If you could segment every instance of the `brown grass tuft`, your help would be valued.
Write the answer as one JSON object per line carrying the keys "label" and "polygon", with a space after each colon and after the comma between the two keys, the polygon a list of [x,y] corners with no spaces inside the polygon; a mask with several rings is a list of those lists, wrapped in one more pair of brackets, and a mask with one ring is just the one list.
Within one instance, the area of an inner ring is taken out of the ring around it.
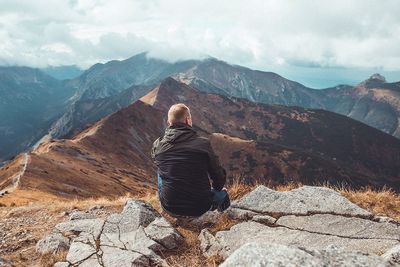
{"label": "brown grass tuft", "polygon": [[304,185],[303,184],[299,182],[290,182],[285,184],[274,186],[273,188],[274,190],[283,192],[284,191],[289,191],[300,187]]}
{"label": "brown grass tuft", "polygon": [[377,215],[381,215],[390,217],[397,220],[400,220],[400,195],[396,193],[391,189],[385,188],[380,190],[376,190],[369,188],[365,188],[358,190],[354,190],[346,188],[341,188],[337,190],[352,202],[361,207]]}
{"label": "brown grass tuft", "polygon": [[41,256],[40,261],[40,266],[45,267],[53,267],[55,263],[62,261],[65,261],[67,254],[66,250],[62,252],[54,254],[52,253],[47,253]]}

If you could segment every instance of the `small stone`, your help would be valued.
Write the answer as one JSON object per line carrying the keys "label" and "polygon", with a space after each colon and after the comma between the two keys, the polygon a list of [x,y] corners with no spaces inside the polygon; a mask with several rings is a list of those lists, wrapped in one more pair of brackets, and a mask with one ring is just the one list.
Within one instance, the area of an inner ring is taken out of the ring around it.
{"label": "small stone", "polygon": [[400,244],[399,244],[390,249],[382,255],[383,258],[394,263],[400,264]]}
{"label": "small stone", "polygon": [[227,213],[230,218],[237,220],[242,220],[246,221],[251,219],[254,217],[252,216],[258,215],[258,213],[251,211],[238,208],[234,208],[230,207],[229,209],[228,207]]}
{"label": "small stone", "polygon": [[252,219],[253,221],[268,225],[272,225],[278,220],[273,217],[266,215],[254,215]]}
{"label": "small stone", "polygon": [[158,243],[162,245],[167,249],[173,249],[177,248],[183,242],[183,238],[172,226],[165,218],[161,217],[162,218],[157,218],[147,226],[144,230],[147,236]]}
{"label": "small stone", "polygon": [[41,253],[42,254],[49,253],[53,253],[53,254],[68,250],[69,246],[69,242],[68,238],[64,237],[63,235],[59,234],[55,233],[57,234],[52,234],[42,239],[37,243],[36,248],[37,252]]}
{"label": "small stone", "polygon": [[11,261],[5,259],[0,257],[0,267],[12,267],[13,265]]}
{"label": "small stone", "polygon": [[93,211],[102,209],[105,207],[102,205],[95,205],[91,207],[90,206],[89,211]]}
{"label": "small stone", "polygon": [[55,263],[53,267],[68,267],[71,265],[67,262],[59,262]]}
{"label": "small stone", "polygon": [[75,211],[77,212],[73,212],[70,216],[69,220],[81,220],[90,219],[94,219],[97,217],[94,214],[82,212],[80,211]]}

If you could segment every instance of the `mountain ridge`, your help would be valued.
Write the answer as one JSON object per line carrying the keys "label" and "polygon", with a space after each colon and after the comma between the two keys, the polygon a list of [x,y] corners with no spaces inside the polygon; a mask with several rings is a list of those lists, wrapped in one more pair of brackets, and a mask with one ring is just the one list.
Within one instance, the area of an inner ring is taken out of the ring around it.
{"label": "mountain ridge", "polygon": [[[67,97],[63,96],[55,100],[57,113],[56,120],[52,118],[48,124],[33,123],[32,126],[38,135],[25,137],[16,148],[4,148],[0,153],[2,161],[9,159],[18,153],[28,149],[42,136],[50,132],[49,136],[56,138],[69,138],[100,119],[127,106],[146,94],[163,79],[170,76],[204,91],[214,93],[245,98],[251,101],[269,104],[279,104],[321,109],[332,111],[355,119],[400,138],[400,82],[394,83],[383,82],[382,77],[375,75],[378,79],[368,79],[355,86],[347,86],[343,85],[325,89],[312,89],[294,81],[290,81],[275,73],[259,71],[232,64],[213,58],[202,60],[190,60],[173,63],[149,57],[147,53],[141,53],[125,60],[117,61],[94,65],[77,78],[60,82],[60,87],[72,93]],[[7,133],[8,126],[0,124],[3,134]],[[16,135],[26,136],[26,131],[17,130]],[[5,83],[0,80],[0,92]],[[16,110],[15,106],[5,110]],[[52,110],[45,110],[48,115]]]}
{"label": "mountain ridge", "polygon": [[[260,179],[276,184],[291,182],[299,182],[307,184],[316,184],[327,182],[334,184],[345,183],[354,188],[368,185],[377,188],[390,185],[395,191],[400,189],[399,175],[400,171],[400,140],[349,118],[326,111],[255,103],[248,100],[203,92],[168,77],[144,97],[129,106],[109,115],[70,139],[52,140],[43,143],[30,153],[30,159],[25,171],[20,180],[19,189],[45,192],[66,197],[116,196],[126,193],[143,193],[149,190],[155,190],[155,168],[150,157],[151,144],[157,137],[162,136],[166,125],[166,112],[171,104],[178,102],[186,102],[192,109],[194,127],[202,135],[208,136],[222,163],[228,172],[230,182],[238,175],[250,183]],[[8,165],[0,169],[0,188],[4,188],[10,181]],[[19,194],[17,189],[13,194]],[[335,126],[336,132],[331,130]]]}

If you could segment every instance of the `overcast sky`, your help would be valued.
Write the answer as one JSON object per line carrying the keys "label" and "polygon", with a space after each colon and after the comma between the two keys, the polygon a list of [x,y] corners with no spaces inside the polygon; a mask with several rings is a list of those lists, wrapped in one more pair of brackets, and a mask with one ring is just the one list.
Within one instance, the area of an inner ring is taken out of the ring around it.
{"label": "overcast sky", "polygon": [[387,76],[388,80],[400,80],[400,2],[396,0],[317,0],[197,0],[64,0],[0,0],[0,65],[25,65],[38,67],[76,64],[82,68],[86,68],[95,63],[118,59],[123,59],[144,51],[149,51],[150,55],[172,61],[176,60],[212,56],[228,62],[266,71],[274,71],[288,78],[300,81],[310,86],[321,87],[342,83],[353,83],[366,78],[373,72],[379,72]]}

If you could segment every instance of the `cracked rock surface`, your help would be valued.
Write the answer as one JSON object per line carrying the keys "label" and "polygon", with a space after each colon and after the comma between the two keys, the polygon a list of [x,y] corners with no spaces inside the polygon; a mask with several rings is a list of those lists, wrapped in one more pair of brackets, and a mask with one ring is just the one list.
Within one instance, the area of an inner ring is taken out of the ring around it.
{"label": "cracked rock surface", "polygon": [[240,200],[232,203],[232,207],[251,211],[263,214],[270,214],[283,215],[290,214],[297,215],[320,214],[326,213],[349,216],[364,217],[364,218],[373,217],[371,213],[359,207],[342,196],[339,192],[325,187],[305,186],[285,192],[281,192],[275,191],[264,186],[259,186]]}
{"label": "cracked rock surface", "polygon": [[278,244],[262,243],[256,243],[247,243],[237,250],[220,266],[223,267],[265,266],[278,266],[295,267],[299,266],[306,267],[318,267],[323,266],[327,267],[334,266],[345,266],[382,267],[397,266],[395,263],[389,262],[381,257],[374,255],[369,255],[359,252],[351,252],[339,249],[337,247],[331,246],[322,250],[310,250]]}
{"label": "cracked rock surface", "polygon": [[[228,230],[216,232],[214,236],[206,229],[202,230],[199,237],[203,253],[207,256],[220,255],[224,260],[230,257],[247,259],[255,264],[245,265],[244,261],[228,260],[222,266],[266,266],[262,262],[263,255],[268,251],[270,257],[283,257],[275,260],[288,260],[285,253],[279,256],[279,252],[268,246],[283,246],[289,255],[294,251],[294,259],[308,264],[291,264],[285,263],[280,265],[266,259],[270,266],[351,266],[393,266],[400,263],[398,255],[400,240],[400,228],[399,223],[393,220],[381,220],[365,210],[354,204],[337,192],[331,189],[319,187],[305,186],[286,192],[280,192],[272,190],[264,186],[260,186],[239,200],[233,202],[228,214],[239,222]],[[334,246],[347,253],[348,262],[354,261],[354,265],[349,264],[335,265],[334,262],[341,262],[341,258],[334,256],[339,253],[327,248]],[[364,265],[363,262],[371,259],[371,265]],[[259,257],[260,262],[250,260]],[[254,244],[247,248],[248,243]],[[379,256],[385,253],[384,257]],[[322,260],[325,265],[321,264]]]}
{"label": "cracked rock surface", "polygon": [[[167,265],[160,255],[166,251],[177,248],[179,244],[183,241],[183,237],[174,229],[172,225],[148,204],[142,201],[136,200],[128,200],[122,212],[117,214],[112,214],[104,219],[88,217],[80,217],[76,216],[69,221],[58,224],[55,228],[51,237],[45,237],[41,242],[45,244],[49,243],[53,245],[55,237],[64,241],[60,236],[67,238],[69,247],[65,262],[59,262],[54,266],[61,266],[66,267],[77,266],[82,267],[89,266],[93,267],[98,266],[113,267],[136,266]],[[56,241],[54,246],[59,245]],[[49,242],[50,239],[53,243]]]}

